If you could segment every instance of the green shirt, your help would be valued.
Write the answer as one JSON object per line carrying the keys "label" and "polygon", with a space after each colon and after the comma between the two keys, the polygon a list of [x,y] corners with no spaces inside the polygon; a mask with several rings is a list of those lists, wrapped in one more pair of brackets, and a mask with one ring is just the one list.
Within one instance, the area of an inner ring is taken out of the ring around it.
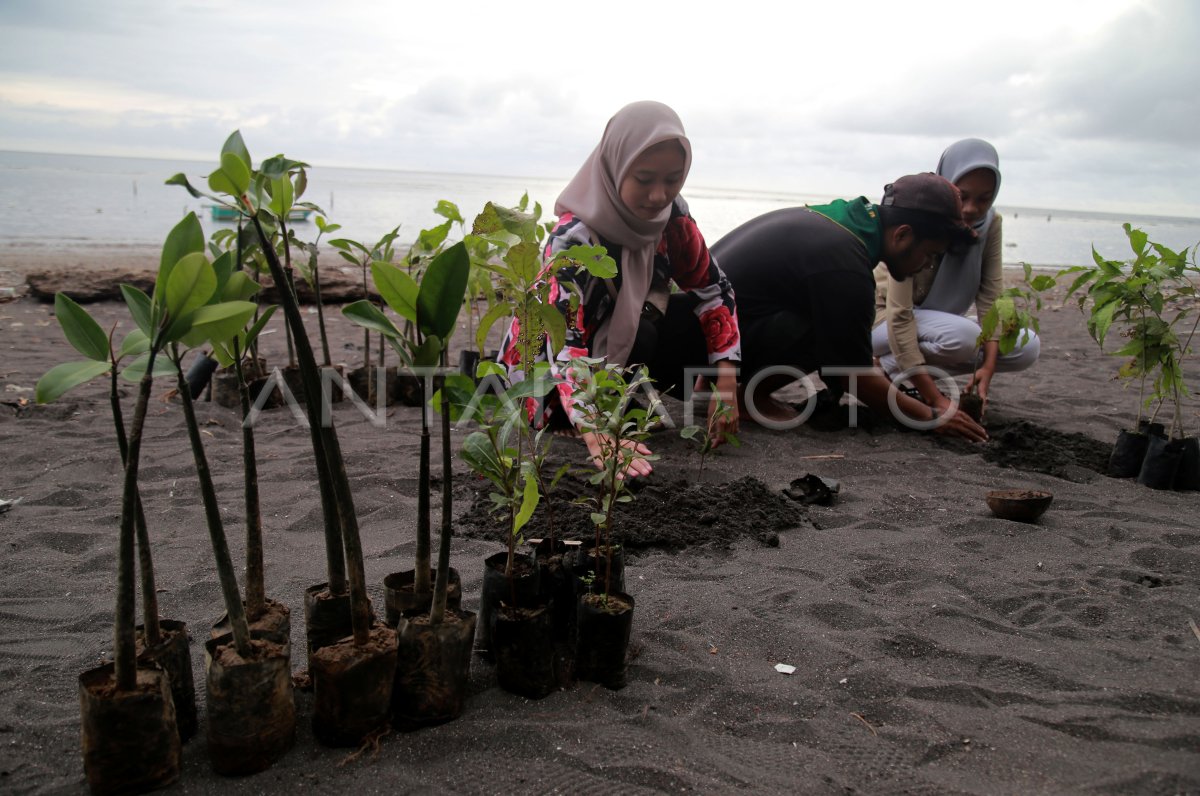
{"label": "green shirt", "polygon": [[881,257],[883,228],[877,205],[870,203],[864,196],[854,200],[837,200],[825,205],[809,205],[808,209],[833,221],[856,237],[865,247],[871,262],[879,262]]}

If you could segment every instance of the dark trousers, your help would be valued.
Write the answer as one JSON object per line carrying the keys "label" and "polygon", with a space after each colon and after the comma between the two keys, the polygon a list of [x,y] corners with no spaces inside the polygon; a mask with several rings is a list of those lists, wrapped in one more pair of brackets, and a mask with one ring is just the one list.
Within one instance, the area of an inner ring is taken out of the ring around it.
{"label": "dark trousers", "polygon": [[808,373],[818,370],[822,363],[820,350],[808,320],[795,313],[786,311],[754,319],[739,318],[743,354],[743,358],[739,381],[744,384],[754,375],[765,368],[777,366],[789,366]]}
{"label": "dark trousers", "polygon": [[630,358],[630,364],[644,364],[659,391],[682,399],[684,394],[685,368],[709,368],[707,346],[699,321],[686,294],[678,293],[670,296],[666,313],[655,320],[643,314]]}

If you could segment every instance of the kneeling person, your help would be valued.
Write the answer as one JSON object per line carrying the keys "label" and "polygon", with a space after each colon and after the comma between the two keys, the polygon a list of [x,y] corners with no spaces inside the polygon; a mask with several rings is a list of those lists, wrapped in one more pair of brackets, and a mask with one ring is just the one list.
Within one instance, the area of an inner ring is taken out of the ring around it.
{"label": "kneeling person", "polygon": [[[763,375],[745,398],[745,409],[779,422],[797,417],[796,411],[772,399],[769,395],[797,378],[796,372],[822,372],[824,381],[843,390],[855,388],[856,396],[876,412],[890,411],[888,395],[893,388],[886,377],[873,368],[871,334],[875,316],[874,266],[881,260],[895,279],[902,280],[934,264],[948,248],[973,242],[976,234],[963,221],[960,194],[951,182],[931,173],[905,176],[886,186],[881,203],[873,204],[864,197],[816,206],[778,210],[753,219],[729,233],[711,248],[738,296],[743,361],[739,381],[745,387],[762,371],[780,369]],[[980,441],[987,439],[986,431],[964,413],[956,413],[937,426],[937,431]],[[938,420],[936,410],[901,393],[893,396],[899,411],[915,422]],[[853,370],[853,381],[843,374]]]}

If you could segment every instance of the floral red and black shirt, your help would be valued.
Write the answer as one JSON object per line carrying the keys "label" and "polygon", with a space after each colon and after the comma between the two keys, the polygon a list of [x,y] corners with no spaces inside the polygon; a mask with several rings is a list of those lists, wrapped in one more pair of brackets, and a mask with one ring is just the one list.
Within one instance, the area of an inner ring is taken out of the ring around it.
{"label": "floral red and black shirt", "polygon": [[[724,360],[741,361],[741,343],[733,288],[711,254],[684,200],[678,196],[673,203],[671,216],[658,243],[653,263],[652,292],[673,286],[685,295],[699,321],[706,341],[709,365]],[[570,416],[572,384],[566,365],[574,358],[588,355],[592,336],[612,311],[621,285],[621,273],[612,280],[615,291],[610,291],[604,280],[592,276],[584,267],[567,266],[558,271],[551,284],[550,298],[568,320],[564,346],[549,357],[553,375],[564,380],[557,387],[560,402]],[[568,213],[561,217],[548,239],[544,254],[546,260],[571,246],[601,244],[615,261],[621,262],[621,247],[596,235],[581,220]],[[513,317],[501,346],[501,360],[515,380],[521,378],[517,345],[518,321]],[[581,299],[576,312],[572,313],[565,282],[570,282]],[[547,340],[537,358],[546,360]]]}

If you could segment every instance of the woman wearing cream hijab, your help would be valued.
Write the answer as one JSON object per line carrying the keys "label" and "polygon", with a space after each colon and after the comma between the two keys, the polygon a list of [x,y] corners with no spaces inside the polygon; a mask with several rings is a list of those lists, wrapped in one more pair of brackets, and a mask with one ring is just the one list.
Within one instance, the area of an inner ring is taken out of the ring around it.
{"label": "woman wearing cream hijab", "polygon": [[882,268],[876,268],[877,296],[877,324],[872,336],[874,352],[886,374],[894,378],[904,373],[926,403],[943,412],[950,411],[951,401],[939,390],[929,374],[911,371],[927,364],[953,374],[974,373],[966,389],[977,391],[985,406],[995,372],[1024,370],[1038,360],[1041,341],[1031,329],[1023,343],[1008,354],[1000,355],[997,339],[986,341],[980,351],[976,343],[981,327],[964,315],[974,303],[978,319],[984,317],[1003,288],[1001,217],[992,206],[1002,181],[995,147],[980,139],[963,139],[946,148],[939,161],[936,173],[955,183],[962,195],[964,220],[977,231],[977,241],[961,251],[948,252],[934,268],[901,282],[891,279]]}
{"label": "woman wearing cream hijab", "polygon": [[[715,368],[717,390],[727,406],[733,406],[740,346],[732,288],[712,257],[680,193],[691,167],[691,147],[677,114],[663,103],[646,101],[628,104],[609,120],[600,142],[556,201],[555,210],[560,220],[547,241],[546,257],[577,244],[602,244],[619,265],[616,278],[607,281],[592,277],[583,269],[563,268],[551,298],[568,318],[566,343],[560,351],[549,352],[552,365],[565,380],[565,363],[580,355],[603,357],[612,364],[646,365],[659,390],[681,393],[685,368]],[[548,398],[539,422],[575,422],[570,404],[571,386],[566,380]],[[510,365],[516,364],[515,321],[504,342],[502,359]],[[603,441],[590,432],[581,434],[594,461],[602,459]],[[559,286],[569,281],[582,299],[576,317],[569,317],[569,292]],[[638,458],[629,467],[630,476],[650,473],[650,463]],[[720,424],[722,430],[737,431],[736,407]],[[710,416],[716,407],[715,398],[709,403]],[[672,295],[671,282],[680,290]],[[650,453],[643,444],[638,452]]]}

